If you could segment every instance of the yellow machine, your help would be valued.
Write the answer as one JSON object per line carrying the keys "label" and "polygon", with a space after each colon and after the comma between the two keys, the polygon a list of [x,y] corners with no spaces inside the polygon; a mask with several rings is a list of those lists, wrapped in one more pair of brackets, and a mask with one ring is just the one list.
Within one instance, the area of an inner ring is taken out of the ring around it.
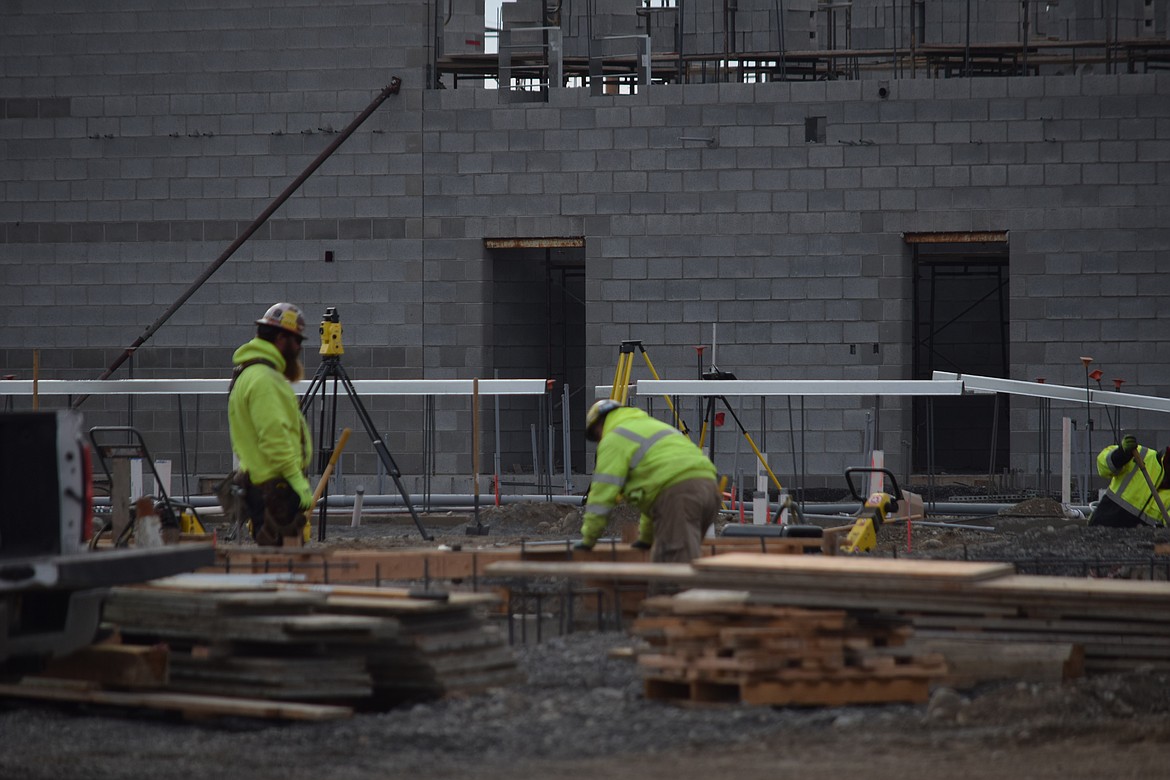
{"label": "yellow machine", "polygon": [[[877,543],[877,531],[887,519],[899,511],[899,501],[903,501],[905,497],[891,472],[883,468],[859,468],[846,469],[845,476],[851,495],[856,499],[863,502],[853,526],[841,544],[841,551],[846,553],[867,552],[874,549]],[[893,493],[874,491],[864,498],[860,495],[853,482],[852,475],[856,473],[868,473],[880,472],[889,480]]]}
{"label": "yellow machine", "polygon": [[321,337],[320,355],[329,356],[338,356],[344,353],[344,349],[342,341],[342,327],[337,309],[333,307],[327,307],[319,329],[319,333]]}
{"label": "yellow machine", "polygon": [[193,509],[184,509],[179,516],[180,530],[182,534],[198,534],[205,535],[208,533]]}

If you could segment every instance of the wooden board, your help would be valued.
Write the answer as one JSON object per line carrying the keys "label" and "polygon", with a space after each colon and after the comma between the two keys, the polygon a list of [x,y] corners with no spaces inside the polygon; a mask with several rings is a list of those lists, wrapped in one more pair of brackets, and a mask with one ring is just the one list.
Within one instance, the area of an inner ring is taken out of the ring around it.
{"label": "wooden board", "polygon": [[1032,603],[1043,603],[1046,599],[1051,602],[1092,604],[1101,603],[1119,606],[1129,605],[1133,606],[1170,608],[1170,582],[1160,581],[1110,579],[1047,576],[1014,575],[991,582],[980,583],[977,590],[983,593],[1014,599],[1027,598]]}
{"label": "wooden board", "polygon": [[883,586],[890,584],[958,585],[989,580],[1014,574],[1014,567],[1007,563],[875,558],[852,556],[775,556],[747,553],[731,553],[708,558],[694,560],[692,565],[699,572],[735,572],[757,575],[771,583],[798,580],[808,582],[812,578],[830,578],[836,583],[878,580]]}
{"label": "wooden board", "polygon": [[23,683],[14,685],[0,685],[0,696],[12,698],[81,703],[172,711],[193,717],[223,716],[312,721],[334,720],[351,717],[354,711],[349,707],[233,698],[217,696],[153,692],[131,693],[97,690],[74,686],[37,685]]}
{"label": "wooden board", "polygon": [[952,639],[937,639],[919,638],[912,641],[908,650],[915,652],[936,652],[947,659],[947,673],[936,681],[949,686],[964,689],[983,683],[996,681],[1061,682],[1083,676],[1085,668],[1085,655],[1082,646],[1071,643],[1045,642],[1028,642],[1017,640],[999,641],[957,637]]}
{"label": "wooden board", "polygon": [[646,678],[644,692],[647,699],[701,703],[735,702],[750,705],[787,706],[843,706],[855,704],[903,702],[921,704],[929,699],[929,681],[922,679],[870,679],[823,681],[777,681],[737,684],[726,684],[707,682],[688,682],[659,678]]}
{"label": "wooden board", "polygon": [[575,579],[608,579],[637,582],[664,582],[689,586],[699,583],[698,577],[690,564],[664,563],[553,562],[501,561],[486,566],[486,574],[495,577],[559,577]]}
{"label": "wooden board", "polygon": [[100,644],[82,648],[66,656],[48,660],[40,676],[57,679],[81,680],[119,689],[156,689],[165,687],[168,681],[168,648],[162,645],[144,646],[140,645]]}

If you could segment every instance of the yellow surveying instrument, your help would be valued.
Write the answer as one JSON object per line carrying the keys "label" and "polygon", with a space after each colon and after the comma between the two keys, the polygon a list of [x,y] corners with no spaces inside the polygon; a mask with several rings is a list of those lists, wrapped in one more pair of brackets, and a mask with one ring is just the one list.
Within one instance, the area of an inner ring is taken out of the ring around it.
{"label": "yellow surveying instrument", "polygon": [[[641,354],[655,381],[661,379],[649,357],[641,340],[623,340],[619,349],[619,356],[611,391],[610,399],[626,405],[628,400],[629,388],[635,349]],[[671,411],[678,429],[689,436],[689,430],[676,409],[674,404],[669,397],[663,396]]]}
{"label": "yellow surveying instrument", "polygon": [[336,307],[327,307],[318,331],[321,337],[321,343],[319,354],[325,356],[337,356],[345,353],[342,341],[342,328]]}
{"label": "yellow surveying instrument", "polygon": [[[434,539],[424,528],[402,481],[399,468],[356,391],[352,381],[341,363],[341,356],[344,351],[341,338],[342,328],[337,307],[327,307],[320,328],[322,342],[320,350],[322,360],[300,402],[300,412],[309,420],[314,401],[319,397],[321,401],[319,423],[314,441],[318,442],[322,475],[337,463],[332,456],[344,446],[344,438],[339,442],[335,434],[337,430],[337,391],[339,384],[351,401],[354,411],[365,429],[386,472],[394,481],[424,541]],[[318,541],[324,541],[326,530],[326,502],[322,501],[319,506]],[[332,380],[332,393],[328,392],[327,383]]]}
{"label": "yellow surveying instrument", "polygon": [[[897,512],[899,508],[899,501],[906,499],[891,472],[883,468],[858,468],[846,468],[845,476],[851,495],[864,503],[856,516],[856,521],[841,545],[841,550],[848,553],[867,552],[874,549],[877,543],[876,533],[888,517]],[[893,494],[874,490],[866,499],[861,496],[853,483],[852,475],[856,473],[868,474],[880,473],[889,479]]]}

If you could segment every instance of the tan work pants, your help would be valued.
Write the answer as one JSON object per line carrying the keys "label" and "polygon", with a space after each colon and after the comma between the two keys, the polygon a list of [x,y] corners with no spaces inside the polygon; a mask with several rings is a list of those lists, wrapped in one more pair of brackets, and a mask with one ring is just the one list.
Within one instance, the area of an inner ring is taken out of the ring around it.
{"label": "tan work pants", "polygon": [[696,478],[677,483],[661,491],[651,509],[650,515],[654,526],[654,541],[651,551],[651,561],[687,563],[700,555],[701,541],[714,521],[720,508],[721,500],[715,480]]}

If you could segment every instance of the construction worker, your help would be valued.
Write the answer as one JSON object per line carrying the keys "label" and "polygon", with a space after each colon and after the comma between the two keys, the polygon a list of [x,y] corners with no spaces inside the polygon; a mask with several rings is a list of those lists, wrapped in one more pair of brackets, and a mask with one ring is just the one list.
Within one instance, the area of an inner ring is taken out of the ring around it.
{"label": "construction worker", "polygon": [[[1166,525],[1167,520],[1150,486],[1150,480],[1156,487],[1162,506],[1170,505],[1170,476],[1166,468],[1170,450],[1164,452],[1140,446],[1132,435],[1125,435],[1120,445],[1109,445],[1100,452],[1097,459],[1098,473],[1111,479],[1108,489],[1091,515],[1088,525],[1125,528],[1146,525]],[[1144,465],[1149,482],[1138,466],[1137,459]]]}
{"label": "construction worker", "polygon": [[580,541],[575,549],[591,550],[605,529],[609,514],[620,499],[638,506],[641,513],[635,549],[651,549],[651,560],[658,562],[688,562],[699,555],[701,540],[716,518],[721,503],[714,464],[683,433],[637,409],[609,399],[598,401],[589,409],[586,418],[586,438],[598,443],[595,470],[586,502]]}
{"label": "construction worker", "polygon": [[302,379],[301,345],[304,339],[305,321],[299,307],[282,301],[270,307],[257,322],[256,337],[239,347],[232,357],[234,368],[228,403],[231,444],[240,464],[234,482],[241,490],[245,510],[252,523],[253,536],[259,545],[277,546],[300,539],[312,497],[306,474],[311,455],[311,437],[291,384]]}

